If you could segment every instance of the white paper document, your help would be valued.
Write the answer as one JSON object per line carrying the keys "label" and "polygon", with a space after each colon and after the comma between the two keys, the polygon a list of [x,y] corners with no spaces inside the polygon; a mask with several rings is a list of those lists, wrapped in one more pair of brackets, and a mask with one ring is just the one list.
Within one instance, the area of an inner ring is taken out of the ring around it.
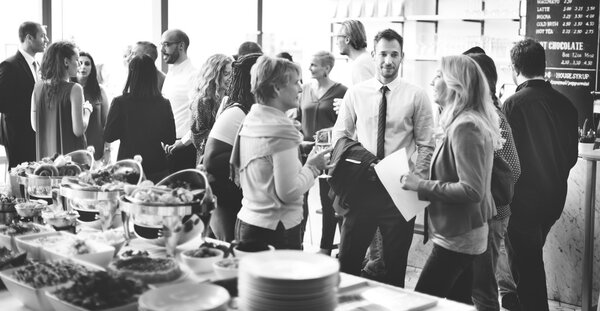
{"label": "white paper document", "polygon": [[418,199],[417,192],[403,189],[400,180],[402,175],[409,173],[410,169],[409,170],[408,158],[405,149],[401,149],[383,158],[375,167],[375,170],[379,178],[392,199],[394,203],[407,222],[414,217],[429,205],[429,201],[422,201]]}

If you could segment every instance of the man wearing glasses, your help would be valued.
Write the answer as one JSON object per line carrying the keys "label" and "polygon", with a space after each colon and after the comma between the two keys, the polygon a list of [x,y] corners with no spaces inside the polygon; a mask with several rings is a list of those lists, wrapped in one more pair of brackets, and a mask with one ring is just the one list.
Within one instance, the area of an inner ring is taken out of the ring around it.
{"label": "man wearing glasses", "polygon": [[191,126],[191,113],[189,105],[197,73],[196,69],[187,55],[187,50],[190,43],[189,38],[183,31],[176,29],[171,29],[164,32],[162,36],[162,42],[160,43],[163,60],[170,66],[164,82],[162,92],[165,97],[170,100],[175,120],[176,128],[176,135],[177,139],[174,144],[165,146],[165,150],[169,164],[169,168],[172,173],[183,169],[194,168],[196,163],[196,150],[192,143],[190,130]]}

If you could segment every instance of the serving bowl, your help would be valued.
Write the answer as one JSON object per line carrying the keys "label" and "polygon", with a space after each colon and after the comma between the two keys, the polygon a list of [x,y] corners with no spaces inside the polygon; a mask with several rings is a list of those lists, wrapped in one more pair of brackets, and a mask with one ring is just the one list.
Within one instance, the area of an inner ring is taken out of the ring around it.
{"label": "serving bowl", "polygon": [[[27,199],[34,198],[43,199],[49,201],[53,199],[52,190],[60,187],[63,176],[41,176],[28,172],[25,175],[20,177],[19,181],[24,187],[24,197]],[[70,157],[71,161],[83,168],[89,170],[92,166],[94,161],[93,154],[93,149],[86,150],[76,150],[65,155],[65,157]]]}
{"label": "serving bowl", "polygon": [[79,217],[79,213],[73,210],[67,211],[62,210],[58,209],[47,209],[42,212],[42,217],[46,223],[56,228],[62,228],[74,226],[77,224],[77,218]]}
{"label": "serving bowl", "polygon": [[213,269],[218,278],[222,279],[233,278],[238,276],[239,267],[239,263],[240,259],[238,258],[225,258],[213,263]]}
{"label": "serving bowl", "polygon": [[67,177],[63,178],[60,186],[60,198],[68,209],[76,210],[79,214],[79,223],[88,227],[105,230],[122,226],[119,207],[119,197],[124,194],[124,188],[125,184],[138,185],[144,180],[144,174],[140,156],[136,156],[134,160],[130,159],[120,160],[113,164],[101,169],[79,177]]}
{"label": "serving bowl", "polygon": [[172,188],[178,189],[183,188],[187,189],[194,196],[190,202],[180,203],[148,202],[137,199],[136,195],[125,195],[120,197],[119,202],[121,208],[126,214],[124,227],[129,228],[129,222],[133,222],[134,233],[141,239],[154,245],[166,246],[168,256],[174,256],[176,246],[187,242],[201,234],[206,236],[212,210],[214,210],[216,203],[216,199],[212,193],[205,173],[199,170],[189,169],[177,172],[167,177],[157,184],[157,187],[139,187],[131,192],[133,194],[137,191],[148,191],[154,189],[157,193],[161,191],[170,192]]}
{"label": "serving bowl", "polygon": [[213,271],[213,263],[221,260],[224,256],[224,252],[220,249],[204,247],[204,248],[193,249],[189,250],[183,251],[180,256],[183,263],[190,268],[193,272],[198,273],[205,273]]}
{"label": "serving bowl", "polygon": [[32,200],[33,201],[20,202],[15,204],[15,209],[18,215],[22,217],[37,217],[41,215],[42,210],[44,210],[48,204],[44,201]]}

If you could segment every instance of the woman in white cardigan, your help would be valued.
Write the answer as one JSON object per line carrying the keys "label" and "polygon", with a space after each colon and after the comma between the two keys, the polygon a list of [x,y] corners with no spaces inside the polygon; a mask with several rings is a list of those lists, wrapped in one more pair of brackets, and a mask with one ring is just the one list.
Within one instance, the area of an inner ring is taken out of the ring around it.
{"label": "woman in white cardigan", "polygon": [[233,177],[240,185],[244,195],[235,230],[235,239],[241,242],[262,242],[272,245],[278,249],[302,249],[301,229],[303,194],[311,188],[320,170],[332,167],[327,164],[325,157],[331,150],[312,152],[304,166],[300,163],[298,149],[303,137],[285,113],[287,110],[298,107],[298,97],[301,92],[300,79],[300,68],[288,60],[261,56],[251,70],[251,87],[259,105],[252,106],[243,123],[235,142],[231,160]]}

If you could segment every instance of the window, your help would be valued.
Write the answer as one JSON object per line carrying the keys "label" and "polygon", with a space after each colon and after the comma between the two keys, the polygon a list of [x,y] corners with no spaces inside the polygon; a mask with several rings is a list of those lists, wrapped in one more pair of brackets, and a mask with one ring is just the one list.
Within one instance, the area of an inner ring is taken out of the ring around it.
{"label": "window", "polygon": [[6,1],[2,3],[2,13],[0,13],[0,61],[15,54],[18,48],[20,43],[18,35],[18,29],[21,23],[28,21],[42,23],[42,0],[20,0],[18,1]]}

